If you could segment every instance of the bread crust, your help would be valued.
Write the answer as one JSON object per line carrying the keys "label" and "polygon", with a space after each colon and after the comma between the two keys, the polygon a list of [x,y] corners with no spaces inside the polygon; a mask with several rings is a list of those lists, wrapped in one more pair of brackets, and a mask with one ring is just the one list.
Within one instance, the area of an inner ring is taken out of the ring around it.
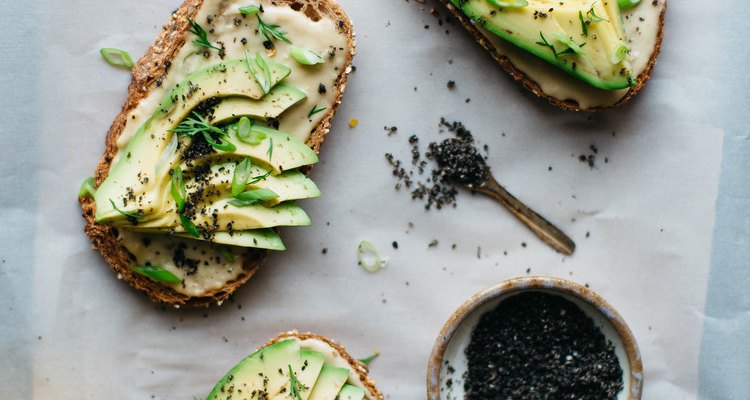
{"label": "bread crust", "polygon": [[[92,244],[119,278],[127,282],[136,289],[145,293],[154,301],[175,306],[206,307],[212,304],[220,304],[251,278],[266,258],[268,250],[248,249],[246,258],[241,275],[223,287],[202,296],[190,297],[135,273],[129,268],[134,258],[119,242],[117,229],[96,223],[94,218],[96,205],[93,199],[87,197],[80,199],[85,225],[84,229]],[[186,0],[175,12],[154,43],[132,68],[132,77],[126,100],[111,126],[106,137],[105,150],[95,170],[94,178],[96,188],[105,180],[118,148],[117,140],[124,129],[129,115],[156,85],[165,68],[165,63],[172,60],[185,42],[186,33],[189,28],[188,18],[194,18],[206,0]],[[334,83],[336,89],[334,102],[305,143],[317,153],[330,129],[331,121],[340,103],[347,81],[356,46],[352,23],[341,7],[333,0],[272,0],[263,2],[281,6],[288,6],[316,21],[325,16],[335,21],[337,30],[348,39],[344,63]]]}
{"label": "bread crust", "polygon": [[486,39],[482,33],[471,20],[447,0],[439,0],[473,37],[477,43],[483,47],[492,57],[513,79],[538,97],[546,100],[550,103],[565,110],[576,111],[598,112],[619,106],[625,103],[641,91],[649,77],[659,55],[664,33],[664,22],[667,6],[667,0],[660,14],[658,25],[659,27],[654,49],[645,69],[637,78],[636,85],[630,88],[624,97],[611,106],[583,108],[575,101],[568,99],[558,99],[544,92],[540,85],[519,69],[505,56],[500,54],[490,41]]}
{"label": "bread crust", "polygon": [[366,365],[351,356],[341,344],[336,343],[329,339],[323,336],[311,333],[302,333],[295,330],[291,331],[283,332],[267,342],[261,349],[270,345],[289,338],[296,338],[300,340],[313,339],[317,339],[324,342],[330,346],[335,350],[348,362],[350,366],[358,376],[371,396],[379,400],[383,400],[383,395],[377,387],[375,381],[369,377]]}

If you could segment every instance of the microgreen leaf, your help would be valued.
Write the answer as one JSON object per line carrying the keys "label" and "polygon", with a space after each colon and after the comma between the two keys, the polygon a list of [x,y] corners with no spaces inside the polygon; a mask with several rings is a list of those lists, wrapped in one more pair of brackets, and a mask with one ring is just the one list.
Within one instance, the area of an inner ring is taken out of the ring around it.
{"label": "microgreen leaf", "polygon": [[171,272],[167,270],[162,267],[151,265],[145,265],[137,266],[135,265],[130,267],[131,270],[139,274],[150,278],[157,281],[171,283],[180,283],[182,280]]}
{"label": "microgreen leaf", "polygon": [[255,189],[243,192],[237,195],[233,200],[229,201],[229,204],[237,207],[241,207],[259,204],[259,203],[277,198],[280,196],[278,194],[268,189]]}
{"label": "microgreen leaf", "polygon": [[300,64],[305,65],[309,65],[322,64],[325,60],[317,53],[309,49],[295,46],[290,47],[290,56]]}
{"label": "microgreen leaf", "polygon": [[377,358],[380,354],[379,352],[375,352],[375,353],[365,358],[359,359],[357,360],[366,365],[369,365],[373,360]]}
{"label": "microgreen leaf", "polygon": [[265,39],[265,42],[272,44],[272,38],[278,39],[290,44],[292,43],[289,39],[285,37],[286,32],[281,31],[279,25],[273,24],[268,24],[263,21],[259,14],[256,14],[257,19],[259,24],[258,31]]}
{"label": "microgreen leaf", "polygon": [[118,208],[115,203],[112,199],[109,199],[110,202],[114,209],[121,214],[127,217],[137,219],[142,219],[145,217],[144,216],[137,214],[124,211]]}
{"label": "microgreen leaf", "polygon": [[605,21],[609,22],[609,20],[598,16],[599,15],[596,15],[594,7],[595,7],[596,3],[593,3],[590,9],[587,13],[586,18],[588,22],[594,23],[598,22]]}
{"label": "microgreen leaf", "polygon": [[240,13],[244,15],[248,15],[257,14],[263,12],[262,7],[263,6],[253,5],[255,4],[250,4],[239,9]]}
{"label": "microgreen leaf", "polygon": [[114,66],[130,69],[134,66],[134,62],[128,52],[120,49],[114,48],[100,48],[100,53],[106,62]]}
{"label": "microgreen leaf", "polygon": [[231,192],[232,196],[236,196],[243,192],[250,178],[250,171],[252,164],[250,158],[246,157],[246,158],[239,162],[235,168],[233,175],[231,188]]}
{"label": "microgreen leaf", "polygon": [[313,106],[308,115],[308,117],[311,117],[313,115],[323,111],[327,109],[327,107],[325,107],[317,108],[317,104]]}
{"label": "microgreen leaf", "polygon": [[188,19],[191,26],[189,32],[194,34],[199,38],[194,39],[192,43],[197,46],[214,49],[221,52],[221,48],[217,47],[210,42],[207,37],[207,32],[195,21],[189,18]]}
{"label": "microgreen leaf", "polygon": [[184,209],[186,196],[186,188],[183,177],[181,167],[175,167],[172,172],[171,183],[171,193],[174,200],[177,206],[178,213],[182,213]]}
{"label": "microgreen leaf", "polygon": [[95,194],[96,190],[94,186],[94,177],[89,177],[82,183],[78,193],[78,198],[92,197],[93,198]]}
{"label": "microgreen leaf", "polygon": [[307,389],[298,379],[294,373],[290,364],[288,367],[290,378],[290,395],[297,400],[302,400],[300,391],[304,391]]}
{"label": "microgreen leaf", "polygon": [[511,1],[503,0],[488,0],[489,3],[498,7],[514,8],[518,8],[528,6],[528,1],[524,0],[509,0]]}
{"label": "microgreen leaf", "polygon": [[181,223],[186,232],[192,235],[193,237],[197,238],[201,235],[200,234],[194,222],[188,217],[182,214],[179,215],[181,222]]}
{"label": "microgreen leaf", "polygon": [[237,138],[241,141],[253,145],[258,145],[268,136],[263,132],[253,129],[254,125],[250,119],[246,117],[242,117],[237,124]]}

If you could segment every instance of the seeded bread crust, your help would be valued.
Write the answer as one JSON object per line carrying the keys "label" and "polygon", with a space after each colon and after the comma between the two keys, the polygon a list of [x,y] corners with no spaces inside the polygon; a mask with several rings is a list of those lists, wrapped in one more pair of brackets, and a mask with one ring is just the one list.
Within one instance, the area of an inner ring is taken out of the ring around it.
{"label": "seeded bread crust", "polygon": [[[649,79],[659,53],[664,33],[664,21],[667,5],[666,0],[659,18],[659,28],[654,50],[644,71],[638,77],[635,86],[630,88],[624,97],[611,106],[602,107],[582,108],[576,101],[568,99],[558,99],[544,92],[539,84],[533,80],[520,70],[505,56],[499,53],[498,49],[487,39],[471,20],[447,0],[439,0],[474,38],[477,43],[481,45],[512,78],[538,97],[546,100],[552,104],[565,110],[594,112],[603,111],[623,104],[639,93]],[[569,79],[577,79],[572,77]]]}
{"label": "seeded bread crust", "polygon": [[295,331],[282,332],[260,348],[266,347],[270,345],[289,338],[296,338],[300,340],[313,339],[317,339],[326,343],[338,352],[348,363],[352,369],[359,377],[364,384],[365,388],[372,397],[379,400],[384,400],[383,394],[377,389],[375,381],[369,378],[367,366],[350,355],[343,346],[334,342],[326,337],[310,333],[302,333]]}
{"label": "seeded bread crust", "polygon": [[[94,219],[96,205],[92,198],[80,199],[83,216],[86,222],[85,231],[92,243],[93,248],[98,251],[117,276],[138,290],[144,292],[154,301],[175,306],[207,307],[211,304],[220,304],[252,277],[267,256],[267,250],[248,249],[243,273],[225,286],[206,295],[198,297],[189,297],[133,272],[129,267],[135,259],[117,240],[118,230],[109,226],[97,224]],[[94,177],[97,188],[107,176],[112,161],[117,151],[117,139],[124,130],[128,116],[156,85],[157,81],[165,69],[165,64],[170,61],[184,44],[189,26],[187,17],[194,18],[204,4],[204,0],[187,0],[175,12],[154,43],[132,69],[132,79],[124,105],[111,126],[106,138],[105,151],[96,169]],[[332,118],[340,103],[351,68],[352,59],[355,53],[355,39],[351,21],[335,0],[263,0],[262,4],[285,5],[315,21],[325,18],[334,20],[339,33],[347,38],[346,57],[341,71],[335,81],[335,101],[311,134],[306,144],[317,152],[329,131]]]}

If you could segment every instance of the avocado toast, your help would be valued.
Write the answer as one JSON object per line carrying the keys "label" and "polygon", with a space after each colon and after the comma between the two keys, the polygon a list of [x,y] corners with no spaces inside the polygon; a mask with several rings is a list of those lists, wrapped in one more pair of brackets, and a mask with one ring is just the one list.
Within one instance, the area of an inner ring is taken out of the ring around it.
{"label": "avocado toast", "polygon": [[105,151],[94,174],[95,193],[80,198],[88,236],[118,277],[157,301],[178,306],[204,306],[222,302],[251,277],[263,261],[267,251],[285,249],[275,227],[310,225],[310,219],[294,201],[321,195],[305,173],[316,159],[346,85],[355,45],[351,22],[338,5],[330,0],[288,1],[188,0],[176,10],[154,44],[132,69],[133,77],[124,106],[108,132]]}
{"label": "avocado toast", "polygon": [[563,109],[581,111],[599,111],[622,104],[641,91],[650,76],[661,46],[667,0],[620,1],[582,0],[558,2],[547,0],[440,0],[482,46],[512,78],[536,95]]}
{"label": "avocado toast", "polygon": [[368,377],[368,372],[365,364],[349,355],[343,347],[327,338],[319,335],[289,331],[280,334],[240,362],[221,378],[205,400],[236,399],[342,400],[383,400],[383,395],[375,386],[375,382]]}

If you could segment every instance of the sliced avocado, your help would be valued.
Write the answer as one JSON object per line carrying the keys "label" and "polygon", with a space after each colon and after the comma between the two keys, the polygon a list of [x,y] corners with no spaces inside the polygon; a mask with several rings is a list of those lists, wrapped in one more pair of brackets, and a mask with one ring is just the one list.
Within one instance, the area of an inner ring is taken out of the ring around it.
{"label": "sliced avocado", "polygon": [[[210,66],[193,73],[174,87],[162,102],[156,112],[139,128],[110,171],[108,177],[97,190],[95,197],[97,206],[96,215],[97,223],[123,217],[114,209],[109,200],[113,200],[124,212],[135,213],[147,206],[156,204],[156,196],[164,180],[163,175],[165,171],[155,171],[160,159],[174,133],[169,132],[201,102],[211,97],[242,96],[253,99],[261,99],[264,94],[262,89],[248,69],[244,59],[235,59]],[[290,73],[289,67],[275,62],[268,62],[272,77],[272,87],[277,84]],[[264,105],[262,101],[258,105],[261,110]],[[280,154],[279,162],[284,161]]]}
{"label": "sliced avocado", "polygon": [[342,368],[325,364],[322,368],[321,372],[310,395],[309,400],[331,400],[335,398],[346,382],[350,374],[350,370],[347,368]]}
{"label": "sliced avocado", "polygon": [[302,387],[300,393],[302,400],[307,400],[310,392],[309,388],[313,386],[319,375],[323,364],[323,354],[306,350],[300,350],[299,342],[294,339],[287,339],[269,346],[254,353],[243,360],[229,371],[216,385],[205,400],[254,399],[290,399],[291,383],[290,369]]}
{"label": "sliced avocado", "polygon": [[[207,231],[217,232],[228,231],[229,227],[233,230],[249,230],[282,226],[310,226],[311,220],[304,210],[293,203],[282,203],[273,207],[267,207],[261,204],[239,207],[229,204],[230,199],[222,199],[205,206],[191,219],[197,227],[205,227]],[[167,231],[178,233],[185,232],[178,214],[171,210],[173,212],[160,213],[158,217],[133,225],[127,219],[123,220],[112,221],[111,225],[118,227],[125,227],[134,231],[152,232]]]}
{"label": "sliced avocado", "polygon": [[258,163],[271,170],[273,174],[278,174],[285,171],[317,163],[319,160],[317,154],[302,141],[286,133],[273,129],[258,125],[254,125],[252,129],[256,131],[264,133],[266,136],[259,144],[255,145],[243,142],[237,138],[237,133],[235,129],[229,129],[229,140],[236,145],[237,149],[231,154],[251,157],[254,163]]}
{"label": "sliced avocado", "polygon": [[[318,197],[322,194],[315,183],[305,175],[297,170],[286,171],[277,175],[269,175],[267,170],[257,165],[252,165],[250,172],[251,179],[245,190],[249,190],[263,188],[271,190],[280,196],[278,198],[268,201],[266,205],[272,206],[285,201]],[[206,187],[217,188],[225,192],[230,193],[233,177],[237,162],[231,161],[224,162],[213,162],[210,167],[211,171],[209,176],[202,185]],[[194,180],[187,180],[186,184],[188,188],[195,187]]]}
{"label": "sliced avocado", "polygon": [[[250,230],[227,232],[215,232],[207,241],[214,243],[251,248],[255,248],[282,251],[286,249],[279,235],[272,229],[256,229]],[[206,240],[203,236],[196,238],[187,233],[177,233],[176,236],[193,239]]]}
{"label": "sliced avocado", "polygon": [[617,1],[595,1],[574,0],[554,3],[547,0],[528,0],[528,5],[512,7],[496,5],[497,1],[487,0],[450,0],[453,5],[460,10],[478,26],[562,69],[572,75],[598,88],[610,90],[627,88],[636,84],[627,57],[628,47],[621,15]]}
{"label": "sliced avocado", "polygon": [[365,395],[365,390],[357,386],[346,384],[341,390],[335,400],[362,400]]}
{"label": "sliced avocado", "polygon": [[244,116],[254,119],[264,120],[278,117],[280,114],[307,97],[305,92],[293,85],[282,82],[272,88],[259,102],[263,103],[265,107],[259,107],[258,103],[243,97],[226,97],[214,107],[211,122],[214,124],[218,124],[231,121]]}

